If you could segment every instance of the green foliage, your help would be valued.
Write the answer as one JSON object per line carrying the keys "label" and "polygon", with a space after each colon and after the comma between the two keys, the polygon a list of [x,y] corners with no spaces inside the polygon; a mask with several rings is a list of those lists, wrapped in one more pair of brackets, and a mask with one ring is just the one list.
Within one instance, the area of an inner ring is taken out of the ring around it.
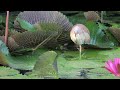
{"label": "green foliage", "polygon": [[119,79],[119,78],[110,73],[104,68],[97,68],[89,70],[88,77],[91,79]]}
{"label": "green foliage", "polygon": [[100,23],[96,24],[96,22],[91,21],[87,21],[89,22],[86,22],[85,26],[86,24],[86,26],[90,31],[90,35],[91,39],[90,44],[91,45],[95,47],[102,48],[114,48],[117,44],[118,46],[118,43],[114,37],[113,39],[113,36],[109,34],[109,33],[105,31],[107,28],[105,25]]}
{"label": "green foliage", "polygon": [[111,23],[113,28],[120,28],[120,25],[116,23]]}
{"label": "green foliage", "polygon": [[1,66],[0,69],[0,79],[38,79],[34,76],[29,76],[20,74],[19,71],[12,68]]}
{"label": "green foliage", "polygon": [[3,43],[0,39],[0,64],[5,65],[9,66],[8,65],[8,62],[9,64],[8,60],[11,60],[11,55],[10,57],[9,51],[5,44],[6,43]]}
{"label": "green foliage", "polygon": [[29,55],[13,56],[11,56],[8,50],[8,49],[5,44],[1,41],[0,42],[0,64],[9,66],[16,69],[25,70],[32,70],[39,56],[40,55],[42,55],[40,54],[46,51],[44,50],[40,49],[42,50],[38,50],[34,53],[30,52],[32,53],[29,53]]}
{"label": "green foliage", "polygon": [[19,73],[20,72],[9,67],[7,67],[1,66],[0,69],[0,77],[7,76],[11,76],[15,75]]}
{"label": "green foliage", "polygon": [[80,75],[80,70],[83,69],[99,68],[102,66],[103,66],[103,64],[98,62],[95,62],[92,60],[93,61],[89,60],[79,60],[79,58],[75,60],[72,60],[68,61],[64,58],[60,56],[61,57],[58,57],[57,61],[58,59],[58,69],[59,77],[62,78],[68,78],[66,79],[71,78],[69,79],[73,78],[71,79],[77,78],[75,79],[80,78],[82,78],[78,75]]}
{"label": "green foliage", "polygon": [[9,53],[9,51],[6,45],[5,46],[5,42],[4,44],[0,39],[0,52],[1,52],[6,55],[10,54]]}
{"label": "green foliage", "polygon": [[30,52],[25,54],[24,52],[24,55],[18,55],[20,56],[16,55],[18,56],[12,56],[12,59],[9,60],[9,66],[16,69],[25,70],[32,70],[33,69],[35,64],[38,59],[39,56],[43,53],[47,51],[46,49],[37,49],[34,53]]}
{"label": "green foliage", "polygon": [[19,18],[15,19],[17,20],[21,27],[22,28],[26,30],[34,32],[35,30],[36,32],[36,30],[33,25],[32,25],[26,21]]}
{"label": "green foliage", "polygon": [[3,18],[0,14],[0,25],[3,21]]}
{"label": "green foliage", "polygon": [[[80,76],[80,72],[83,70],[85,70],[87,75],[89,79],[119,79],[113,75],[103,68],[107,60],[111,60],[117,57],[118,58],[120,58],[120,48],[115,48],[111,50],[99,50],[95,49],[93,50],[91,49],[82,51],[82,58],[83,59],[79,60],[79,52],[77,51],[66,51],[63,53],[62,53],[58,51],[54,52],[52,51],[48,51],[48,49],[41,49],[43,48],[38,49],[33,53],[31,52],[22,54],[19,56],[11,56],[8,49],[4,43],[0,41],[0,64],[6,65],[11,67],[12,68],[6,67],[4,67],[0,66],[0,78],[3,79],[34,79],[53,78],[57,78],[78,79],[84,78],[84,76]],[[107,32],[107,27],[104,25],[100,23],[96,24],[95,22],[86,22],[83,16],[81,19],[79,16],[79,14],[78,14],[74,16],[69,16],[70,20],[73,24],[82,23],[86,25],[90,31],[91,37],[91,42],[90,44],[100,48],[112,48],[115,46],[117,46],[117,44],[116,40],[112,37],[110,33]],[[36,29],[30,24],[29,23],[22,20],[18,19],[19,23],[23,29],[25,29],[29,31],[35,31]],[[45,24],[42,24],[39,28],[39,26],[37,27],[40,31],[40,27],[44,28],[46,31],[51,29],[52,30],[54,30],[59,27],[56,26],[50,25],[48,27],[44,27]],[[19,74],[19,71],[14,69],[27,70],[33,70],[33,71],[25,75]],[[119,28],[119,24],[112,24],[113,26],[111,27],[115,27]],[[57,63],[57,68],[56,67],[53,63]],[[27,51],[31,51],[33,49],[27,49]],[[24,52],[26,50],[20,50],[19,52],[23,51]],[[1,16],[0,18],[0,22],[4,22],[2,21],[1,20]],[[58,68],[58,73],[57,71]]]}
{"label": "green foliage", "polygon": [[71,23],[72,22],[74,25],[79,23],[84,24],[86,21],[83,13],[81,17],[81,14],[77,14],[77,15],[68,16],[68,17]]}
{"label": "green foliage", "polygon": [[73,79],[81,79],[85,77],[81,76],[80,77],[80,72],[83,70],[87,71],[86,72],[86,76],[87,74],[88,79],[117,79],[117,77],[116,77],[112,74],[107,71],[104,67],[107,60],[111,60],[117,57],[120,58],[119,52],[120,54],[120,48],[116,49],[110,50],[97,50],[95,49],[91,50],[93,49],[84,50],[82,53],[82,60],[79,60],[79,52],[77,51],[67,51],[63,54],[58,56],[60,57],[57,58],[58,64],[58,74],[60,78]]}
{"label": "green foliage", "polygon": [[47,23],[41,22],[43,23],[38,23],[34,24],[34,26],[36,29],[37,30],[52,31],[52,32],[55,31],[61,31],[62,29],[62,27],[56,23]]}

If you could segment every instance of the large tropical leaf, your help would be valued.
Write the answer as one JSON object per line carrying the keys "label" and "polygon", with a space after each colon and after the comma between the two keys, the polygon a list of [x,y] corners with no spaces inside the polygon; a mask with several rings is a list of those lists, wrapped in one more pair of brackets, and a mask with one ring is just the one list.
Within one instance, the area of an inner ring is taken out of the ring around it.
{"label": "large tropical leaf", "polygon": [[91,21],[87,21],[89,22],[85,22],[87,23],[85,24],[90,31],[90,35],[91,39],[89,46],[90,45],[94,47],[101,48],[112,48],[118,45],[118,43],[115,38],[112,38],[114,37],[105,30],[109,27],[107,27],[103,24],[100,23],[96,24],[98,23]]}

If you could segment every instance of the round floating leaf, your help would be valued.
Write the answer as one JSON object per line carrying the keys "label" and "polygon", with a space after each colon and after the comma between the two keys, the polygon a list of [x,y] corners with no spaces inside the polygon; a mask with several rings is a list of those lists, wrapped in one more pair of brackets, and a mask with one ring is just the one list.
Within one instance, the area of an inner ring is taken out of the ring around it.
{"label": "round floating leaf", "polygon": [[48,78],[52,77],[53,78],[58,78],[57,73],[57,62],[56,61],[57,53],[53,51],[50,51],[46,52],[39,57],[39,61],[38,59],[33,69],[33,72],[32,73],[37,75],[39,77],[43,77]]}
{"label": "round floating leaf", "polygon": [[38,49],[33,53],[31,52],[27,54],[26,53],[24,54],[19,55],[15,56],[11,56],[12,59],[7,60],[10,61],[8,62],[9,66],[15,69],[24,70],[32,70],[33,69],[35,64],[38,59],[39,56],[43,53],[47,51],[46,49]]}
{"label": "round floating leaf", "polygon": [[63,56],[59,56],[57,59],[58,63],[58,69],[59,77],[62,78],[82,78],[78,75],[80,75],[80,70],[83,69],[90,69],[99,68],[103,66],[104,66],[104,64],[100,62],[97,62],[93,60],[86,60],[88,59],[79,60],[79,58],[75,60],[75,58],[71,58],[71,60],[67,60],[66,58],[63,58]]}
{"label": "round floating leaf", "polygon": [[19,74],[19,71],[12,68],[6,67],[1,66],[0,69],[0,79],[37,79],[37,77],[33,76],[35,77],[31,76],[30,76]]}
{"label": "round floating leaf", "polygon": [[36,30],[33,25],[32,25],[28,22],[20,18],[15,19],[20,23],[20,27],[26,30],[34,32],[35,30],[36,32]]}

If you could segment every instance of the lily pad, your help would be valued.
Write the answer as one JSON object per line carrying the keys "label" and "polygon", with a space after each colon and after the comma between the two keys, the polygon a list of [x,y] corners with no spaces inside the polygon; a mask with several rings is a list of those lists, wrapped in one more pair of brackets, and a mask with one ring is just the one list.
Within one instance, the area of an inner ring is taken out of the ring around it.
{"label": "lily pad", "polygon": [[90,70],[88,74],[88,78],[89,77],[92,79],[120,79],[120,78],[117,77],[110,73],[104,68],[96,68],[91,70]]}
{"label": "lily pad", "polygon": [[19,71],[12,68],[8,67],[1,66],[0,69],[0,79],[36,79],[36,77],[34,76],[29,76],[20,74]]}
{"label": "lily pad", "polygon": [[23,20],[19,18],[15,19],[19,22],[17,23],[20,23],[21,28],[26,30],[34,32],[35,30],[36,32],[36,30],[33,25],[24,20]]}
{"label": "lily pad", "polygon": [[71,61],[66,60],[63,56],[59,56],[57,60],[58,62],[58,73],[60,78],[68,78],[66,79],[71,78],[69,79],[73,78],[77,79],[82,77],[78,76],[80,75],[80,70],[83,69],[90,69],[99,68],[103,66],[105,64],[98,62],[94,62],[94,60],[86,60],[82,59],[84,60],[79,60],[79,57],[78,60],[69,60]]}
{"label": "lily pad", "polygon": [[0,64],[4,65],[9,66],[15,69],[26,70],[32,70],[38,58],[41,54],[41,53],[45,52],[45,50],[41,50],[43,49],[37,51],[36,49],[36,52],[32,53],[31,53],[28,55],[15,56],[11,56],[8,49],[5,44],[1,41],[0,42]]}
{"label": "lily pad", "polygon": [[40,56],[38,61],[36,63],[33,69],[32,74],[37,75],[35,76],[47,78],[49,77],[50,78],[58,78],[57,73],[57,62],[56,61],[57,53],[53,51],[49,51],[47,52],[46,52]]}

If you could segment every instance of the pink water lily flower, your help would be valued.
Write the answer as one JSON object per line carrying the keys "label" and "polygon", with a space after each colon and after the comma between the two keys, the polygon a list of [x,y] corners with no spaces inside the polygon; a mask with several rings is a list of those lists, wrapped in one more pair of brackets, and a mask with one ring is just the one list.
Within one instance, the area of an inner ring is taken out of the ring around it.
{"label": "pink water lily flower", "polygon": [[108,60],[105,64],[105,68],[110,72],[115,75],[115,76],[120,77],[120,58],[115,58],[114,61],[110,60]]}

